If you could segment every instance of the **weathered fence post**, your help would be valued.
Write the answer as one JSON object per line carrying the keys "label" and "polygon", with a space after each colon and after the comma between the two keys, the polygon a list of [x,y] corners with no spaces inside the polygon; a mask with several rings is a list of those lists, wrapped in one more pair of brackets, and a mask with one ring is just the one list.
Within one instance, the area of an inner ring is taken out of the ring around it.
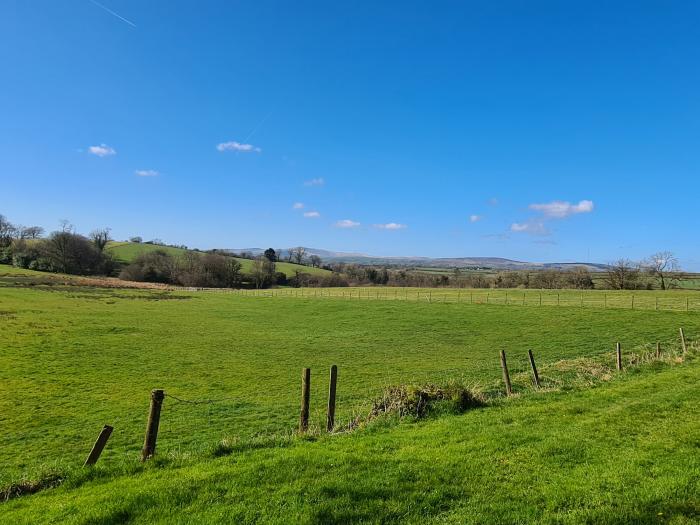
{"label": "weathered fence post", "polygon": [[531,349],[528,349],[528,356],[533,375],[533,380],[536,387],[539,388],[540,386],[540,382],[538,372],[536,366],[534,357],[533,353]]}
{"label": "weathered fence post", "polygon": [[685,340],[683,328],[681,328],[679,329],[680,333],[680,336],[682,345],[683,353],[685,354],[687,351],[686,340]]}
{"label": "weathered fence post", "polygon": [[151,393],[151,399],[149,413],[143,447],[141,457],[142,462],[147,460],[155,454],[161,409],[164,398],[164,391],[160,389],[154,389]]}
{"label": "weathered fence post", "polygon": [[635,298],[634,294],[632,294],[631,303],[631,309],[634,310]]}
{"label": "weathered fence post", "polygon": [[658,311],[659,301],[657,296],[655,299],[655,310]]}
{"label": "weathered fence post", "polygon": [[622,360],[621,345],[618,341],[616,344],[616,367],[618,371],[622,371]]}
{"label": "weathered fence post", "polygon": [[113,430],[113,427],[105,424],[85,461],[84,466],[94,465],[98,460]]}
{"label": "weathered fence post", "polygon": [[330,371],[330,378],[328,398],[327,415],[327,432],[332,432],[334,427],[335,411],[336,394],[337,372],[337,366],[332,364]]}
{"label": "weathered fence post", "polygon": [[660,342],[657,342],[656,345],[656,358],[660,358],[661,354],[661,346]]}
{"label": "weathered fence post", "polygon": [[690,311],[689,310],[689,298],[686,298],[686,312]]}
{"label": "weathered fence post", "polygon": [[310,382],[311,372],[310,368],[304,368],[302,374],[302,391],[300,415],[299,428],[299,432],[304,432],[308,429],[309,415],[310,389]]}
{"label": "weathered fence post", "polygon": [[503,378],[505,385],[506,393],[509,397],[512,393],[512,388],[506,361],[506,355],[504,350],[500,350],[500,360],[503,374]]}

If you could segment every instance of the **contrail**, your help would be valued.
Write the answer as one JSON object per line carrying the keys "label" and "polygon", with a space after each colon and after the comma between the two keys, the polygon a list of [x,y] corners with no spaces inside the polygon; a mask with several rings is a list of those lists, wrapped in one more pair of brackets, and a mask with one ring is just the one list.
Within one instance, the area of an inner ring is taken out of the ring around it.
{"label": "contrail", "polygon": [[271,110],[253,129],[247,136],[244,140],[244,142],[247,142],[254,134],[263,124],[271,115],[274,112]]}
{"label": "contrail", "polygon": [[105,6],[99,3],[95,0],[90,0],[90,2],[116,17],[135,28],[137,27],[134,23],[123,17],[117,13],[111,10]]}

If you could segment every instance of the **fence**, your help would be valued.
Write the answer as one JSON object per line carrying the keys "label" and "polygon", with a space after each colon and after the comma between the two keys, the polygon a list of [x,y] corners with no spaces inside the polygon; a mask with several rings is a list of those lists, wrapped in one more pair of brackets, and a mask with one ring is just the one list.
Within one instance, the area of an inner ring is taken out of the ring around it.
{"label": "fence", "polygon": [[[159,430],[163,416],[168,417],[168,399],[175,405],[209,405],[225,402],[238,403],[242,400],[238,396],[225,398],[190,400],[181,398],[162,389],[154,389],[151,393],[143,445],[141,453],[141,461],[146,461],[155,455]],[[689,352],[689,348],[695,349],[686,338],[683,328],[679,328],[679,338],[674,346],[665,342],[664,347],[659,341],[641,353],[627,354],[628,358],[625,362],[625,351],[620,341],[615,344],[613,358],[609,359],[609,354],[600,357],[610,361],[605,370],[612,370],[612,362],[617,373],[629,367],[652,361],[663,359],[671,359],[674,363],[680,355],[683,359]],[[298,433],[303,434],[309,431],[312,374],[310,368],[303,368],[301,376],[301,389]],[[330,368],[327,401],[325,408],[325,431],[330,434],[336,430],[336,401],[338,378],[338,367],[333,364]],[[85,462],[86,466],[95,465],[113,430],[112,425],[105,425],[100,433]],[[500,350],[499,355],[502,376],[501,391],[508,397],[514,395],[514,385],[505,350]],[[528,367],[527,374],[530,378],[532,388],[538,391],[544,386],[532,349],[528,349],[526,354]]]}
{"label": "fence", "polygon": [[200,291],[226,293],[246,297],[336,299],[357,300],[374,300],[437,303],[458,303],[462,304],[516,306],[543,306],[662,311],[691,312],[700,312],[700,292],[650,291],[642,291],[635,293],[610,291],[606,292],[594,290],[581,292],[570,290],[534,290],[428,289],[402,288],[357,287],[359,288],[291,288],[252,290],[240,289],[187,288],[186,291]]}

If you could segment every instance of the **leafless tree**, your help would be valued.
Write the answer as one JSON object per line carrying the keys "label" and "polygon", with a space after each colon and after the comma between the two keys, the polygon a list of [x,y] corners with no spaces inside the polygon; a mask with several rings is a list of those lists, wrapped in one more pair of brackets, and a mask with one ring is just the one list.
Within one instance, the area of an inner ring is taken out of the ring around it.
{"label": "leafless tree", "polygon": [[675,286],[679,269],[678,261],[672,252],[668,251],[662,251],[651,255],[643,264],[644,268],[656,279],[661,289],[665,290],[671,287]]}
{"label": "leafless tree", "polygon": [[291,260],[298,264],[302,264],[306,256],[306,248],[302,247],[291,248],[290,252]]}
{"label": "leafless tree", "polygon": [[612,263],[609,263],[604,280],[607,286],[612,289],[626,289],[635,288],[639,274],[637,267],[628,259],[622,258]]}
{"label": "leafless tree", "polygon": [[44,232],[44,228],[37,226],[31,226],[29,227],[23,227],[19,228],[19,232],[18,234],[20,239],[37,239],[43,236]]}
{"label": "leafless tree", "polygon": [[253,260],[250,275],[254,283],[256,288],[263,288],[272,283],[275,273],[275,263],[263,256],[260,256]]}
{"label": "leafless tree", "polygon": [[104,228],[102,229],[97,229],[90,233],[90,238],[99,251],[103,252],[108,242],[111,240],[110,235],[110,228]]}
{"label": "leafless tree", "polygon": [[320,267],[322,263],[322,260],[320,256],[314,254],[310,256],[310,260],[312,267]]}
{"label": "leafless tree", "polygon": [[0,247],[4,247],[10,245],[16,233],[16,228],[4,215],[0,214]]}

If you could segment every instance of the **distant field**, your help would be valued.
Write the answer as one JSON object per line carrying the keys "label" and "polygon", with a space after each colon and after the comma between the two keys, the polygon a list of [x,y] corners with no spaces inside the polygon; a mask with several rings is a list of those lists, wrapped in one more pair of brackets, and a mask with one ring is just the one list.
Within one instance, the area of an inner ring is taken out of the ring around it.
{"label": "distant field", "polygon": [[700,293],[686,290],[652,291],[572,290],[472,289],[438,288],[364,287],[337,288],[276,289],[268,290],[240,290],[223,292],[249,297],[300,297],[321,299],[326,298],[344,299],[350,301],[393,301],[497,305],[535,307],[543,306],[612,309],[621,309],[700,312]]}
{"label": "distant field", "polygon": [[[700,290],[700,274],[694,273],[682,273],[678,282],[679,289],[696,290]],[[419,267],[415,268],[411,268],[410,271],[418,273],[423,273],[433,275],[441,275],[454,276],[456,270],[448,268]],[[496,270],[476,270],[467,268],[465,269],[460,269],[460,274],[463,276],[478,274],[486,278],[493,278],[500,272]],[[606,287],[604,272],[591,272],[591,277],[596,288],[603,289]],[[651,285],[656,289],[658,285],[654,280]]]}
{"label": "distant field", "polygon": [[[174,256],[183,254],[186,250],[179,248],[142,243],[116,242],[110,242],[107,249],[112,253],[117,260],[127,263],[131,261],[140,254],[152,251],[161,250]],[[329,275],[332,273],[326,269],[317,268],[285,262],[277,262],[276,267],[277,271],[284,272],[289,277],[294,276],[297,271],[313,275]],[[252,261],[248,259],[235,258],[241,263],[243,272],[249,272],[252,266]]]}

